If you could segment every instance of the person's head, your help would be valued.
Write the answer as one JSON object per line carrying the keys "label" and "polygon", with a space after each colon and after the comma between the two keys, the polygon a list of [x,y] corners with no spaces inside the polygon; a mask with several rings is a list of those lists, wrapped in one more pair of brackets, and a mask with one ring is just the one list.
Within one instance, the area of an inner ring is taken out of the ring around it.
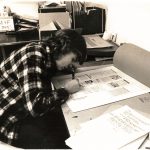
{"label": "person's head", "polygon": [[83,63],[86,59],[87,54],[86,43],[83,37],[76,31],[72,29],[66,29],[62,30],[58,30],[55,34],[53,38],[49,41],[50,45],[51,53],[52,60],[55,61],[56,66],[58,70],[62,70],[66,68],[70,65],[75,61],[77,61],[80,63],[78,64],[83,64]]}

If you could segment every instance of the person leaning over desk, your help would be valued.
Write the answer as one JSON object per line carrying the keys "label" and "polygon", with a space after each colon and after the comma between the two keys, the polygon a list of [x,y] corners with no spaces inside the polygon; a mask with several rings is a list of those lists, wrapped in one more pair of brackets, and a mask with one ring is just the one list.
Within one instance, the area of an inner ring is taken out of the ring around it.
{"label": "person leaning over desk", "polygon": [[30,43],[26,45],[17,51],[13,51],[9,57],[0,64],[0,141],[10,144],[17,139],[17,131],[16,124],[28,116],[36,117],[41,116],[54,109],[64,103],[69,98],[69,94],[77,91],[78,89],[71,88],[71,83],[68,83],[68,87],[67,85],[66,88],[61,88],[57,90],[53,90],[51,84],[51,79],[57,71],[61,71],[65,69],[73,69],[73,62],[78,61],[81,65],[85,61],[87,53],[85,39],[73,29],[66,29],[62,30],[58,30],[53,37],[44,42]]}

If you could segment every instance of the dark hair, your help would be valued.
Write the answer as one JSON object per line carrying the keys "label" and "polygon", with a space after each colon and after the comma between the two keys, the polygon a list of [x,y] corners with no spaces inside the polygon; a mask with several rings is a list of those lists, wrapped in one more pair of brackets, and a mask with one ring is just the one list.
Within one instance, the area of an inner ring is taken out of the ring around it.
{"label": "dark hair", "polygon": [[66,54],[70,52],[75,52],[73,53],[77,54],[77,62],[78,60],[81,65],[86,59],[87,53],[86,43],[84,39],[76,30],[70,29],[62,29],[64,30],[60,30],[56,31],[56,32],[52,38],[48,40],[48,42],[50,46],[52,52],[53,58],[57,59],[60,55]]}

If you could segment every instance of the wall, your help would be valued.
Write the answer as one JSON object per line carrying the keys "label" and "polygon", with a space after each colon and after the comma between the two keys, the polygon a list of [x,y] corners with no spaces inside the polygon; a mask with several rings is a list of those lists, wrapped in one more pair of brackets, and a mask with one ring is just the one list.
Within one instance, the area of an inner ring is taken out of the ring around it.
{"label": "wall", "polygon": [[122,3],[120,1],[120,3],[116,0],[118,2],[115,6],[113,2],[109,5],[108,6],[108,23],[109,21],[107,28],[108,31],[113,32],[118,34],[118,38],[117,42],[119,43],[124,42],[130,42],[140,46],[150,51],[150,37],[149,39],[150,33],[150,19],[149,21],[150,15],[150,1],[148,0],[135,0],[130,0],[130,2],[127,1],[127,0]]}
{"label": "wall", "polygon": [[[133,43],[149,51],[150,51],[150,37],[149,39],[150,33],[150,0],[96,0],[94,1],[90,0],[85,1],[88,2],[93,2],[88,4],[91,5],[95,5],[97,6],[106,8],[107,12],[106,32],[109,33],[113,34],[117,34],[117,41],[115,41],[119,44],[124,42],[128,42]],[[10,5],[13,11],[15,11],[22,15],[24,15],[35,18],[38,18],[37,9],[37,0],[14,0],[12,4],[12,0],[6,0],[3,2]]]}
{"label": "wall", "polygon": [[17,0],[1,0],[0,2],[2,3],[1,6],[4,5],[8,6],[10,7],[12,12],[14,12],[19,15],[30,18],[34,19],[38,19],[38,2],[37,4],[36,0],[30,0],[32,1],[26,0],[19,0],[21,1]]}
{"label": "wall", "polygon": [[[106,30],[108,33],[117,34],[117,41],[115,41],[119,44],[125,42],[129,42],[137,45],[149,51],[150,51],[150,37],[149,39],[150,33],[150,1],[148,0],[101,0],[101,4],[102,2],[106,7],[107,5],[107,17]],[[100,2],[97,1],[97,2],[95,1],[96,4]]]}

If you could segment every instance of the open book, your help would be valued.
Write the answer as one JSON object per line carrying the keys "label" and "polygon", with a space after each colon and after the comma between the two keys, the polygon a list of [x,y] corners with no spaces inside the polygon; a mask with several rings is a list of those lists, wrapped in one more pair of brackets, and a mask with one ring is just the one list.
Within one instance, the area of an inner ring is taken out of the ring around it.
{"label": "open book", "polygon": [[[145,66],[144,62],[148,63],[148,61],[150,65],[150,53],[134,45],[130,44],[126,44],[120,47],[119,47],[114,56],[113,64],[110,66],[88,71],[81,72],[76,74],[76,77],[79,81],[82,87],[80,91],[71,95],[70,99],[67,102],[68,105],[70,109],[74,112],[80,111],[91,108],[111,103],[129,98],[150,92],[150,84],[149,77],[150,73],[149,69],[145,70]],[[60,76],[53,79],[53,83],[56,88],[64,87],[63,86],[64,84],[70,80],[72,80],[70,75],[66,75],[64,76]],[[140,57],[140,61],[134,61],[139,59]],[[144,52],[144,55],[140,55],[143,54]],[[138,69],[139,66],[140,68]]]}

